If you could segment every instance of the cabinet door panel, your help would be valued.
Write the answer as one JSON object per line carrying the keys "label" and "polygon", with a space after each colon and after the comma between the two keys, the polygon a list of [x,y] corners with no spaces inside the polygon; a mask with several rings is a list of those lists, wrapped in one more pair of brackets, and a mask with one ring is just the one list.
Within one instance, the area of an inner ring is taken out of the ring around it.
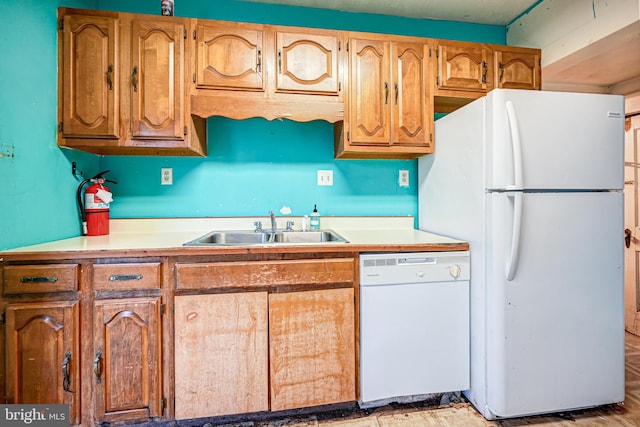
{"label": "cabinet door panel", "polygon": [[277,75],[276,90],[280,92],[302,92],[338,95],[338,39],[334,36],[329,36],[278,32],[276,36],[277,58]]}
{"label": "cabinet door panel", "polygon": [[79,137],[88,136],[102,138],[118,138],[118,108],[119,102],[118,89],[117,36],[117,22],[115,18],[68,15],[64,17],[63,41],[62,86],[62,116],[64,137]]}
{"label": "cabinet door panel", "polygon": [[495,52],[495,67],[497,75],[496,79],[500,88],[537,90],[535,89],[540,89],[540,55],[536,52],[523,52],[518,50],[512,51],[498,49]]}
{"label": "cabinet door panel", "polygon": [[350,401],[355,400],[355,378],[354,295],[352,287],[339,289],[298,292],[269,295],[270,376],[271,410],[281,410]]}
{"label": "cabinet door panel", "polygon": [[132,138],[184,139],[184,69],[183,65],[184,45],[184,26],[180,23],[145,20],[133,21],[132,42],[132,59],[130,80],[132,132]]}
{"label": "cabinet door panel", "polygon": [[79,354],[77,346],[78,302],[47,302],[38,303],[10,304],[6,310],[7,332],[6,342],[7,350],[7,403],[52,404],[69,404],[71,424],[76,420],[76,398],[79,394],[78,367]]}
{"label": "cabinet door panel", "polygon": [[408,43],[396,42],[394,46],[395,73],[393,110],[394,115],[392,120],[394,124],[393,143],[427,145],[429,131],[428,126],[428,104],[426,100],[427,88],[427,58],[425,58],[425,46],[420,43]]}
{"label": "cabinet door panel", "polygon": [[160,415],[160,337],[159,310],[160,302],[158,298],[136,298],[123,300],[103,300],[95,302],[95,313],[94,344],[95,354],[94,365],[95,403],[96,417],[99,422],[127,419],[144,419]]}
{"label": "cabinet door panel", "polygon": [[481,44],[473,43],[452,43],[438,46],[438,88],[459,90],[476,91],[486,92],[490,88],[489,81],[489,61],[488,63],[489,50]]}
{"label": "cabinet door panel", "polygon": [[197,28],[197,88],[212,88],[250,90],[264,90],[263,63],[263,31],[259,29],[245,29],[230,27],[225,27],[199,24]]}
{"label": "cabinet door panel", "polygon": [[262,292],[238,293],[182,296],[175,297],[175,407],[176,419],[182,419],[262,411],[268,410],[267,292]]}
{"label": "cabinet door panel", "polygon": [[380,144],[389,145],[391,134],[390,118],[391,86],[389,56],[389,42],[351,39],[350,44],[350,83],[351,87],[350,92],[349,115],[350,119],[350,144]]}

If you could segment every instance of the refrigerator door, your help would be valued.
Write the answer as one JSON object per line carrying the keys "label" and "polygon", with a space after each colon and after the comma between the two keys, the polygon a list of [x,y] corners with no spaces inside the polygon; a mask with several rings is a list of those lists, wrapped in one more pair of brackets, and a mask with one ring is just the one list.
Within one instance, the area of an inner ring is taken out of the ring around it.
{"label": "refrigerator door", "polygon": [[[486,278],[487,354],[487,407],[496,417],[509,417],[587,407],[624,401],[624,317],[623,294],[623,196],[621,192],[509,193],[488,193]],[[521,204],[520,226],[513,226],[519,197]],[[515,265],[510,264],[515,252]],[[512,280],[506,279],[511,271]]]}
{"label": "refrigerator door", "polygon": [[487,95],[485,140],[486,148],[486,188],[491,189],[623,189],[624,97],[615,95],[571,93],[497,89]]}

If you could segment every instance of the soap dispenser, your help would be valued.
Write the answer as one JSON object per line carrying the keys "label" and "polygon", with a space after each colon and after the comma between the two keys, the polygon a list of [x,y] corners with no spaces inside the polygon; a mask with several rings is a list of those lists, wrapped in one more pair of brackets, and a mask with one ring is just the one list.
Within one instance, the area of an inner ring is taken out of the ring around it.
{"label": "soap dispenser", "polygon": [[310,229],[313,230],[319,230],[320,228],[320,215],[317,210],[317,205],[314,205],[314,207],[313,211],[310,216]]}

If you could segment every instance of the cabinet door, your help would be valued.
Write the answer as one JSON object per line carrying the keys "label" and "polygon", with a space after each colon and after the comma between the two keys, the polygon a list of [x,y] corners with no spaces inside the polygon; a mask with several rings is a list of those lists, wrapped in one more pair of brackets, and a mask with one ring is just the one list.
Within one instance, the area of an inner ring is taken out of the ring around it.
{"label": "cabinet door", "polygon": [[185,29],[183,25],[172,20],[160,21],[138,19],[132,23],[132,60],[130,73],[131,115],[132,139],[164,139],[183,140],[185,136],[184,82],[184,41]]}
{"label": "cabinet door", "polygon": [[175,297],[175,409],[176,419],[183,419],[261,411],[268,411],[267,292],[248,292],[204,295],[180,296]]}
{"label": "cabinet door", "polygon": [[69,404],[71,425],[77,423],[77,398],[80,393],[78,370],[79,366],[78,333],[78,302],[45,302],[37,303],[9,304],[6,311],[7,385],[7,403],[16,404],[24,403],[31,404]]}
{"label": "cabinet door", "polygon": [[494,46],[495,67],[497,87],[502,88],[535,90],[540,89],[541,68],[540,67],[540,54],[538,50],[529,49],[507,48],[499,48]]}
{"label": "cabinet door", "polygon": [[392,94],[389,57],[390,43],[383,41],[351,39],[349,43],[350,61],[349,116],[350,125],[349,130],[350,134],[349,141],[352,145],[362,144],[366,145],[377,144],[389,145],[391,138],[390,111]]}
{"label": "cabinet door", "polygon": [[209,88],[251,90],[264,91],[263,56],[264,48],[263,43],[264,35],[262,29],[228,26],[200,24],[197,27],[197,88]]}
{"label": "cabinet door", "polygon": [[64,137],[119,138],[119,113],[117,45],[117,20],[113,18],[78,15],[68,15],[64,17],[62,34],[63,40],[61,72],[62,98],[62,131]]}
{"label": "cabinet door", "polygon": [[472,43],[440,42],[437,49],[438,59],[438,68],[437,85],[439,89],[445,89],[486,92],[492,88],[489,57],[491,52],[485,45],[477,43]]}
{"label": "cabinet door", "polygon": [[392,45],[394,65],[392,72],[395,73],[393,85],[393,98],[392,103],[393,143],[413,145],[429,145],[429,114],[427,98],[427,64],[428,58],[425,54],[425,45],[420,43],[397,42]]}
{"label": "cabinet door", "polygon": [[271,410],[281,410],[350,401],[355,400],[355,379],[354,294],[352,288],[285,293],[269,295],[270,377]]}
{"label": "cabinet door", "polygon": [[88,362],[93,363],[94,379],[95,416],[97,423],[124,420],[146,419],[161,415],[160,404],[161,398],[160,339],[160,298],[130,298],[132,299],[100,300],[95,302],[94,325],[94,360]]}
{"label": "cabinet door", "polygon": [[314,93],[334,95],[338,95],[339,87],[338,64],[338,37],[313,34],[301,34],[282,32],[276,32],[277,61],[277,73],[276,92],[291,92]]}

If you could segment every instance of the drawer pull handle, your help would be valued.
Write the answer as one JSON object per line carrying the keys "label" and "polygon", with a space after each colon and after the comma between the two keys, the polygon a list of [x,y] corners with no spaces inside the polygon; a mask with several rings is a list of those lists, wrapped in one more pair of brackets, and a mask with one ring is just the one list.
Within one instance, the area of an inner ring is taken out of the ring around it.
{"label": "drawer pull handle", "polygon": [[123,281],[136,280],[140,280],[144,277],[143,276],[142,274],[130,274],[128,275],[113,275],[109,277],[110,282],[111,281]]}
{"label": "drawer pull handle", "polygon": [[71,354],[70,352],[66,352],[65,357],[63,361],[62,367],[63,381],[63,387],[64,391],[71,392],[70,385],[70,381],[69,364],[71,360]]}
{"label": "drawer pull handle", "polygon": [[97,384],[101,384],[102,366],[101,362],[102,356],[102,351],[98,351],[96,354],[93,364],[93,370],[96,377],[96,380]]}
{"label": "drawer pull handle", "polygon": [[24,283],[48,283],[57,282],[58,278],[55,276],[48,276],[50,277],[42,276],[25,276],[21,278],[21,282]]}

